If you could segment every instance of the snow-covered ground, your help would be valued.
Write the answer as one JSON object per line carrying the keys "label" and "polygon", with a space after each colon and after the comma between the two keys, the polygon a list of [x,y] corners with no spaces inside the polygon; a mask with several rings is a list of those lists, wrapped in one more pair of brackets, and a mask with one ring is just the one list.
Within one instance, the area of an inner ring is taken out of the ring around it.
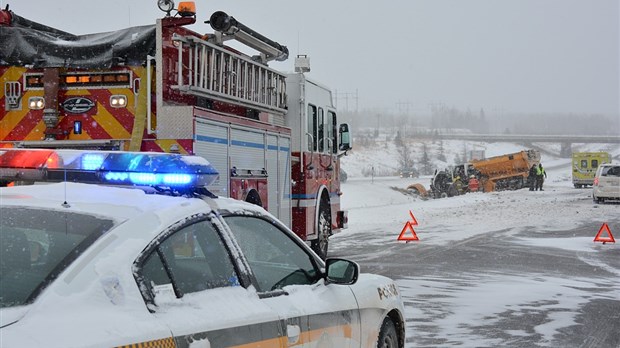
{"label": "snow-covered ground", "polygon": [[[582,345],[576,344],[582,337],[563,337],[567,332],[579,330],[585,325],[583,317],[594,301],[612,301],[614,311],[620,308],[620,241],[620,204],[593,204],[591,197],[591,188],[574,189],[571,179],[570,158],[559,158],[559,145],[538,144],[548,175],[543,192],[532,192],[527,189],[487,193],[473,193],[451,198],[425,200],[393,190],[417,182],[429,187],[430,176],[408,179],[391,176],[364,177],[365,168],[380,166],[396,171],[398,167],[397,152],[391,143],[353,151],[343,159],[343,168],[348,174],[348,181],[342,185],[342,207],[349,212],[349,228],[331,238],[330,256],[343,256],[358,261],[366,271],[386,274],[396,279],[405,298],[408,323],[407,347],[434,346],[492,347],[499,346],[529,347],[534,346],[558,347],[567,346],[615,347],[608,342],[620,343],[620,316],[602,311],[597,318],[604,326],[597,335],[584,331]],[[491,256],[468,251],[463,254],[474,259],[472,269],[463,270],[458,258],[451,258],[451,252],[460,253],[459,247],[467,243],[474,245],[481,241],[490,245],[503,244],[507,249],[497,249],[501,258],[494,260]],[[460,141],[443,141],[443,147],[448,163],[436,161],[436,144],[427,144],[434,168],[448,165],[466,146],[473,149],[473,144]],[[477,143],[476,148],[485,150],[487,157],[519,151],[527,148],[518,144],[495,143],[489,144]],[[550,254],[550,263],[543,262],[531,270],[512,269],[507,260],[518,254],[527,259],[530,252],[533,261]],[[396,240],[409,216],[411,210],[419,224],[415,227],[419,242],[405,243]],[[609,151],[618,163],[620,146],[600,144],[573,145],[573,151]],[[618,243],[603,245],[592,241],[603,224],[607,222]],[[574,275],[566,276],[566,265],[554,264],[556,256],[578,265]],[[527,323],[527,314],[540,313],[540,322]],[[420,160],[422,143],[413,143],[412,147],[418,151],[414,158]],[[481,334],[477,331],[482,325],[492,327]],[[428,265],[427,258],[433,258],[434,265]],[[615,333],[614,339],[605,335]]]}
{"label": "snow-covered ground", "polygon": [[[548,177],[545,181],[545,194],[533,193],[527,190],[487,193],[472,193],[448,199],[425,200],[386,188],[404,188],[413,183],[420,183],[429,188],[431,175],[421,176],[417,178],[401,178],[393,176],[385,176],[363,177],[364,168],[383,166],[398,171],[398,155],[392,142],[388,146],[380,145],[376,148],[354,149],[349,155],[342,158],[342,168],[347,172],[349,182],[343,184],[342,206],[352,214],[349,218],[351,230],[360,226],[374,226],[381,229],[399,231],[408,215],[408,210],[413,210],[417,219],[427,220],[427,224],[440,216],[443,224],[451,224],[447,217],[457,218],[462,228],[459,232],[459,238],[468,238],[467,227],[471,224],[476,224],[471,233],[478,233],[504,226],[532,225],[542,227],[566,228],[589,218],[603,222],[605,215],[600,213],[609,209],[620,217],[620,206],[614,205],[609,208],[591,204],[591,187],[579,190],[573,188],[570,159],[552,155],[559,152],[559,145],[551,144],[537,144],[541,149],[541,162],[546,169]],[[433,168],[441,168],[455,163],[450,160],[463,152],[463,147],[474,148],[473,143],[460,141],[443,141],[443,148],[449,163],[436,160],[436,155],[429,150]],[[474,147],[485,149],[487,158],[528,149],[522,145],[509,143],[476,143]],[[598,144],[581,144],[573,146],[574,151],[608,151],[617,163],[620,156],[620,145]],[[484,208],[490,206],[506,206],[505,213],[500,212],[498,216],[486,216],[485,211],[495,212]],[[518,209],[525,204],[541,206],[532,214],[528,208],[527,217]],[[576,208],[567,202],[584,201],[582,207]],[[441,240],[445,242],[452,240],[450,236],[442,235]],[[420,149],[423,143],[414,143],[412,149]],[[431,149],[438,143],[428,143],[427,148]],[[421,155],[418,151],[414,158],[418,159]]]}

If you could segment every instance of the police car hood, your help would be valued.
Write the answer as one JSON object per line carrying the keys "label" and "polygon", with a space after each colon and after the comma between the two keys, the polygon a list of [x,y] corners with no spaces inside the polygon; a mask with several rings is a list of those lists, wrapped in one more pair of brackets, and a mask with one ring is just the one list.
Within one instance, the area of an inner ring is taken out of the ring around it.
{"label": "police car hood", "polygon": [[28,306],[19,306],[21,307],[6,308],[0,309],[0,329],[10,325],[15,323],[25,316],[28,311]]}

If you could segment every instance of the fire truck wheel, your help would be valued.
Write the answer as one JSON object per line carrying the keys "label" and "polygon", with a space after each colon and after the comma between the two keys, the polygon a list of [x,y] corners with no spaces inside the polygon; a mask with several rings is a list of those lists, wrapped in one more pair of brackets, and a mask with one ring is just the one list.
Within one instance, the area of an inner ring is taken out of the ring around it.
{"label": "fire truck wheel", "polygon": [[311,246],[314,251],[324,260],[326,259],[328,250],[329,238],[331,234],[331,215],[329,211],[328,205],[323,201],[320,207],[317,224],[318,228],[318,234],[317,238],[311,242]]}

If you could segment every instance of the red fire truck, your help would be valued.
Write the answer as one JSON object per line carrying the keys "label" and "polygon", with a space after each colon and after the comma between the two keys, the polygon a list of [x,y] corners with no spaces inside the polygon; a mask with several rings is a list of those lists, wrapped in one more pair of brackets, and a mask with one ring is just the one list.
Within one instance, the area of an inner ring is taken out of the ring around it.
{"label": "red fire truck", "polygon": [[[330,89],[307,78],[309,59],[304,56],[297,56],[294,73],[285,74],[269,67],[267,62],[286,60],[288,49],[253,30],[221,11],[213,13],[209,20],[213,33],[201,34],[187,28],[197,20],[194,2],[181,2],[175,10],[172,0],[159,0],[158,5],[167,14],[153,25],[127,28],[113,32],[84,35],[75,35],[25,19],[7,9],[0,11],[0,80],[4,92],[0,95],[0,147],[100,149],[189,153],[204,157],[219,171],[219,179],[208,188],[214,194],[252,202],[262,206],[288,225],[322,257],[326,258],[329,236],[346,226],[347,216],[340,206],[339,158],[351,148],[348,124],[338,124]],[[227,40],[235,40],[257,52],[254,56],[224,44]]]}

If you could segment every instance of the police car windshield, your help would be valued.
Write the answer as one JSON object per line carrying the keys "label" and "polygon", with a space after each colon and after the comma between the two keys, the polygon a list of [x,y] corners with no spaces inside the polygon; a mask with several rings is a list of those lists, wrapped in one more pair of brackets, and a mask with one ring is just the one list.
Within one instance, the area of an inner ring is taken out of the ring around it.
{"label": "police car windshield", "polygon": [[23,207],[3,206],[1,210],[0,229],[0,308],[16,306],[32,302],[36,296],[90,245],[99,237],[114,225],[114,221],[90,215],[62,211],[38,209]]}

